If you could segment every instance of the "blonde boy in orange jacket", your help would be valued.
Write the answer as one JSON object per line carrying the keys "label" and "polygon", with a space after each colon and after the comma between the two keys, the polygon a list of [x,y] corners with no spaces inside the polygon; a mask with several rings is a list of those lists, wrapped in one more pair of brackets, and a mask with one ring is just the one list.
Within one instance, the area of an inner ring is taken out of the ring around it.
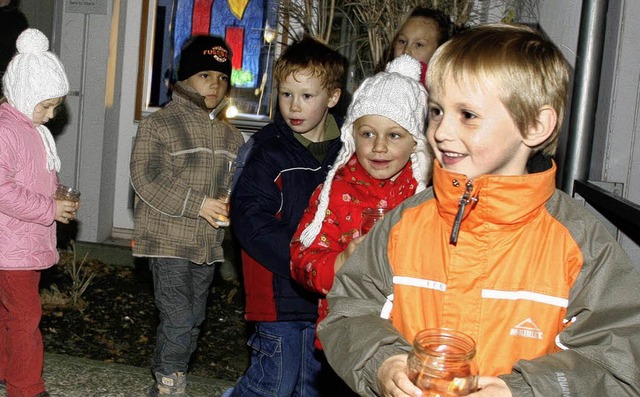
{"label": "blonde boy in orange jacket", "polygon": [[[360,395],[425,396],[406,376],[407,354],[416,333],[422,329],[444,327],[462,331],[476,340],[480,390],[469,396],[640,396],[640,302],[637,298],[640,273],[616,241],[585,207],[555,188],[556,164],[547,157],[554,154],[567,94],[569,67],[557,47],[529,28],[506,25],[486,25],[459,34],[436,51],[428,70],[429,108],[428,140],[435,156],[433,187],[408,199],[393,210],[367,236],[339,272],[329,295],[329,317],[318,326],[319,336],[330,364]],[[526,167],[534,157],[543,159],[541,170]]]}

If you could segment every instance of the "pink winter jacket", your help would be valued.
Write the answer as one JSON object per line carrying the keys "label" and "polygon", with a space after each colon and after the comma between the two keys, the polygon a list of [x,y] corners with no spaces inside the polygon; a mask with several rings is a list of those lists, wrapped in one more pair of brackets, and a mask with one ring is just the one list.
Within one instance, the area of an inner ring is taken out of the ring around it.
{"label": "pink winter jacket", "polygon": [[49,268],[57,262],[59,258],[56,246],[55,202],[53,196],[57,182],[57,173],[46,169],[46,157],[44,145],[39,133],[30,119],[7,103],[2,103],[0,107],[0,270],[33,270]]}

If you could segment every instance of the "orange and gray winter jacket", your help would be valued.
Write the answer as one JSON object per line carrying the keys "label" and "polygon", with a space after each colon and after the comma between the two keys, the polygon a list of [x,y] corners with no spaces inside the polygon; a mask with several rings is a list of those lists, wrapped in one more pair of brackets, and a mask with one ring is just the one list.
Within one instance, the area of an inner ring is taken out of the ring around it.
{"label": "orange and gray winter jacket", "polygon": [[436,163],[434,170],[434,187],[403,202],[374,229],[339,272],[329,295],[330,314],[318,329],[329,362],[351,387],[363,395],[377,395],[376,376],[380,364],[392,355],[409,351],[413,336],[423,328],[444,327],[460,330],[472,336],[477,344],[477,361],[481,376],[502,376],[515,396],[640,396],[640,373],[637,359],[640,355],[640,273],[617,243],[589,211],[567,195],[555,189],[555,167],[540,173],[517,176],[483,176],[473,180],[445,171]]}

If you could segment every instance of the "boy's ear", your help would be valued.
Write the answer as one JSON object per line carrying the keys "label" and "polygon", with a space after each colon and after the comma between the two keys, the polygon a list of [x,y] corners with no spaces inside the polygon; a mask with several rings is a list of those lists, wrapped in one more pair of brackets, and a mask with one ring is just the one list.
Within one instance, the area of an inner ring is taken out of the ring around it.
{"label": "boy's ear", "polygon": [[545,142],[555,130],[558,116],[556,111],[551,106],[545,105],[538,112],[535,122],[529,126],[526,136],[523,139],[524,144],[531,148],[536,147]]}
{"label": "boy's ear", "polygon": [[340,88],[336,88],[336,89],[329,93],[329,97],[328,108],[333,108],[338,102],[340,98],[341,94],[341,90]]}

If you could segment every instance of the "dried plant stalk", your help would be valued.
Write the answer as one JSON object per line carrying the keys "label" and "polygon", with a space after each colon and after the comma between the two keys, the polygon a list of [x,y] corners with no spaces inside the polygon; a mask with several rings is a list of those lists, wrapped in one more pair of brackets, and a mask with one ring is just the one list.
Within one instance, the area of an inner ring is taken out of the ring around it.
{"label": "dried plant stalk", "polygon": [[382,59],[398,28],[412,9],[418,6],[428,7],[441,10],[450,16],[455,27],[470,26],[481,23],[490,22],[488,15],[502,15],[501,19],[510,22],[522,21],[529,22],[537,20],[539,4],[540,0],[484,0],[480,2],[472,0],[317,0],[280,0],[279,5],[279,12],[283,30],[292,37],[299,38],[301,33],[294,31],[293,27],[299,27],[306,33],[326,43],[332,43],[331,36],[333,22],[336,14],[340,13],[349,20],[356,38],[353,42],[360,67],[364,76],[369,75]]}
{"label": "dried plant stalk", "polygon": [[[309,35],[325,43],[329,43],[331,36],[331,30],[337,7],[336,0],[284,0],[279,3],[278,13],[280,17],[279,20],[280,25],[287,35],[295,39],[300,39],[304,33]],[[302,28],[301,32],[295,28]]]}

